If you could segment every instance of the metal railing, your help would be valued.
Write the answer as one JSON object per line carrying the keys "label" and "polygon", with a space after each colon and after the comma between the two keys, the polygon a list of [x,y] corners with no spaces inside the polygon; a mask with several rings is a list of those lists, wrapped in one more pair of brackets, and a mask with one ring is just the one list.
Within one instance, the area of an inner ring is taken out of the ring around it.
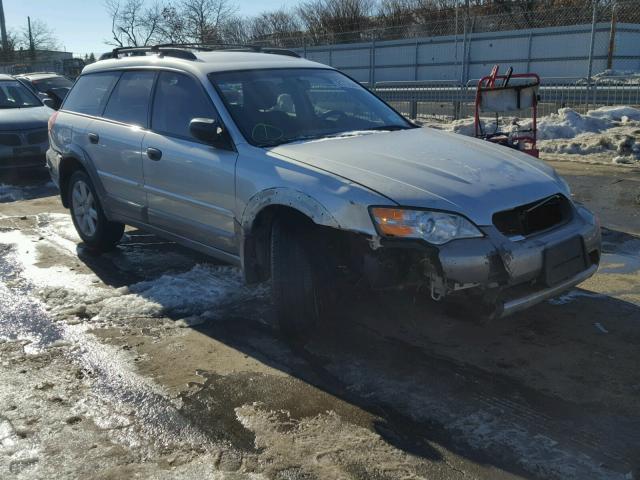
{"label": "metal railing", "polygon": [[[372,86],[365,85],[402,114],[412,119],[431,119],[450,120],[473,116],[475,92],[477,80],[470,80],[464,84],[453,81],[378,82]],[[539,91],[538,115],[542,116],[557,112],[561,108],[569,107],[581,113],[585,113],[590,109],[608,105],[621,105],[640,106],[640,77],[635,83],[628,77],[604,77],[590,81],[585,78],[543,78]]]}

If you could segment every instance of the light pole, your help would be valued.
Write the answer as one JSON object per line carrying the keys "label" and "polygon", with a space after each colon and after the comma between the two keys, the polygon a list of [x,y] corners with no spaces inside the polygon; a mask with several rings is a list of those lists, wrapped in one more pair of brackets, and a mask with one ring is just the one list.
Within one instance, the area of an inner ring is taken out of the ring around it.
{"label": "light pole", "polygon": [[3,53],[6,56],[8,52],[9,48],[7,35],[5,21],[4,10],[2,0],[0,0],[0,29],[2,45]]}

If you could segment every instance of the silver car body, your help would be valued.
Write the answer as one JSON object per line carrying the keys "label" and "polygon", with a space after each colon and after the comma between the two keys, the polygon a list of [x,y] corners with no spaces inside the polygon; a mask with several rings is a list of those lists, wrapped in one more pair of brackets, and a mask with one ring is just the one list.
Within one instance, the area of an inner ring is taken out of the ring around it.
{"label": "silver car body", "polygon": [[[110,70],[142,69],[180,71],[197,79],[210,97],[235,147],[231,152],[187,140],[169,139],[152,131],[60,110],[51,135],[51,147],[46,156],[53,179],[64,189],[65,168],[80,164],[88,171],[96,186],[109,219],[144,228],[243,267],[248,279],[252,279],[251,239],[256,218],[269,206],[278,205],[296,209],[317,224],[364,237],[372,252],[394,248],[381,238],[369,214],[372,206],[399,206],[444,210],[466,216],[484,233],[484,237],[454,240],[440,246],[426,248],[424,254],[435,267],[428,274],[434,299],[467,288],[497,289],[502,293],[499,314],[509,314],[548,298],[585,280],[596,271],[600,253],[600,233],[596,218],[585,208],[569,200],[571,220],[527,238],[515,238],[501,233],[492,220],[494,214],[557,195],[570,199],[569,189],[550,166],[525,154],[490,143],[426,128],[380,132],[297,142],[270,148],[253,146],[243,136],[207,76],[210,72],[270,68],[330,68],[307,60],[280,55],[240,52],[197,52],[197,61],[152,55],[103,60],[84,68],[83,75]],[[548,287],[534,282],[543,273],[547,249],[578,237],[589,257],[584,270],[557,284]],[[150,161],[144,153],[149,146],[163,151],[162,161]],[[87,134],[100,128],[100,143],[91,144]]]}

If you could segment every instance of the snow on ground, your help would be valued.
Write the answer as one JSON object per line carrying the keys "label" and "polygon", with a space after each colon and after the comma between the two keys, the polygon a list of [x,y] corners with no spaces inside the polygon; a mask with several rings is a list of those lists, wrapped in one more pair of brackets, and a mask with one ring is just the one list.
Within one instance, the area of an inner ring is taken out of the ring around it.
{"label": "snow on ground", "polygon": [[32,198],[42,191],[46,191],[55,189],[54,183],[50,181],[44,184],[23,186],[0,183],[0,203],[5,202],[11,202],[19,200],[28,199]]}
{"label": "snow on ground", "polygon": [[[95,273],[81,269],[59,265],[47,266],[46,252],[49,247],[63,255],[76,256],[78,239],[69,215],[53,214],[37,216],[41,232],[46,233],[46,237],[19,230],[0,232],[0,244],[8,244],[13,251],[13,255],[20,264],[25,279],[40,290],[55,313],[66,314],[74,313],[80,316],[97,319],[143,317],[180,316],[188,324],[195,324],[215,316],[215,309],[228,302],[259,294],[263,290],[245,286],[239,270],[233,267],[207,264],[198,264],[186,272],[168,272],[159,277],[118,288],[113,288],[103,284]],[[136,256],[136,252],[128,251],[125,255]]]}
{"label": "snow on ground", "polygon": [[[621,164],[638,164],[640,160],[640,109],[628,106],[606,106],[582,114],[570,108],[560,109],[557,114],[552,114],[538,119],[538,147],[542,153],[563,155],[580,157],[594,155],[591,160],[599,160]],[[475,134],[473,117],[442,124],[432,124],[431,126],[470,136]],[[510,133],[531,129],[531,119],[504,118],[499,126],[498,131]],[[484,132],[496,132],[495,119],[483,119]]]}

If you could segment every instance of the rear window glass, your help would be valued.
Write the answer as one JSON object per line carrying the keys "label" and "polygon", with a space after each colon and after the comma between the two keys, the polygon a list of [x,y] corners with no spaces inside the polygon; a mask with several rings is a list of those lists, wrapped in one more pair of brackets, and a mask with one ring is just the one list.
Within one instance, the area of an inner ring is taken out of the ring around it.
{"label": "rear window glass", "polygon": [[39,92],[45,93],[52,89],[63,88],[70,88],[74,83],[67,78],[59,76],[54,77],[48,77],[43,79],[33,80],[32,83]]}
{"label": "rear window glass", "polygon": [[128,124],[146,127],[148,122],[149,104],[155,76],[155,72],[147,71],[132,71],[123,73],[108,101],[103,117]]}
{"label": "rear window glass", "polygon": [[64,103],[63,108],[65,110],[91,115],[100,115],[109,97],[110,92],[120,76],[120,72],[104,72],[81,76],[69,93]]}

